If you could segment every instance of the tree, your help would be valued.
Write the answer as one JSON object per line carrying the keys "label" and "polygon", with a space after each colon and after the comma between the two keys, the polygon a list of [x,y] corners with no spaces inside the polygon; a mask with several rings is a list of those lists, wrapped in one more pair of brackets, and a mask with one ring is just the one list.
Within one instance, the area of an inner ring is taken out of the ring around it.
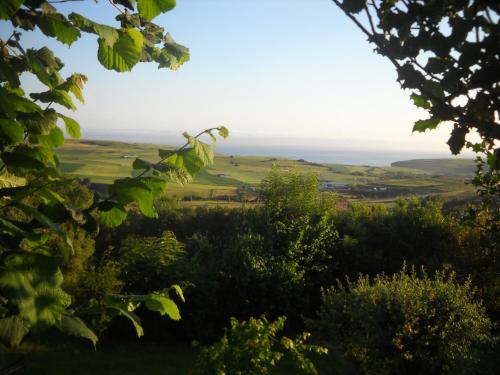
{"label": "tree", "polygon": [[[159,150],[159,162],[136,159],[133,164],[134,176],[117,180],[110,185],[106,197],[95,193],[89,206],[82,209],[58,193],[57,186],[71,182],[60,171],[55,149],[63,145],[65,137],[57,122],[64,123],[67,134],[73,138],[80,138],[80,127],[76,121],[60,112],[60,108],[76,110],[71,94],[83,103],[82,89],[88,78],[83,74],[73,74],[65,78],[59,73],[64,64],[48,47],[25,48],[22,42],[23,32],[38,29],[44,34],[70,46],[84,33],[96,34],[98,38],[98,60],[106,68],[121,72],[130,71],[138,62],[157,62],[159,68],[177,69],[189,59],[189,49],[175,42],[163,28],[151,22],[157,15],[175,8],[175,0],[114,0],[109,2],[117,11],[118,27],[96,23],[80,14],[72,13],[67,16],[57,11],[56,5],[59,1],[27,0],[5,0],[0,3],[0,20],[10,20],[12,31],[8,40],[0,40],[0,299],[0,341],[12,345],[18,345],[27,333],[34,329],[54,326],[67,333],[85,337],[95,344],[98,338],[78,316],[104,309],[129,318],[133,323],[139,336],[143,334],[139,319],[132,311],[141,303],[150,309],[174,319],[180,319],[178,308],[168,293],[173,292],[183,298],[181,289],[176,286],[144,295],[109,295],[101,300],[91,300],[77,309],[73,306],[71,297],[63,288],[63,275],[60,268],[71,258],[73,251],[72,240],[65,229],[69,226],[79,227],[89,232],[97,232],[99,225],[118,226],[126,217],[131,205],[148,217],[157,217],[153,201],[164,189],[168,181],[188,182],[203,167],[213,162],[214,155],[211,145],[201,141],[200,136],[207,135],[215,142],[214,131],[224,138],[229,134],[225,127],[207,129],[195,136],[184,133],[187,143],[175,150]],[[47,91],[27,93],[23,90],[20,77],[31,72]],[[62,241],[49,241],[56,234]]]}
{"label": "tree", "polygon": [[409,273],[404,269],[390,277],[383,274],[376,276],[371,282],[368,277],[362,276],[354,283],[347,280],[347,287],[340,284],[323,292],[323,303],[318,312],[318,320],[309,322],[310,327],[320,333],[331,345],[340,349],[343,354],[359,366],[359,372],[365,374],[410,374],[477,373],[476,363],[481,358],[481,350],[494,343],[491,333],[493,325],[486,315],[483,306],[473,300],[474,290],[469,280],[462,285],[454,281],[454,275],[438,271],[433,279],[424,274],[419,278],[414,269]]}
{"label": "tree", "polygon": [[[484,157],[478,157],[478,168],[475,181],[478,191],[498,219],[500,208],[500,149],[499,145],[500,135],[499,109],[500,105],[500,47],[498,41],[500,37],[500,27],[498,23],[500,8],[498,1],[490,0],[333,0],[336,5],[350,18],[375,46],[375,51],[390,60],[396,69],[401,87],[412,91],[411,98],[416,106],[428,111],[430,118],[416,121],[412,130],[419,132],[437,128],[440,123],[451,122],[453,127],[448,143],[451,153],[458,154],[465,146]],[[479,142],[466,141],[466,135],[475,131],[481,137]]]}

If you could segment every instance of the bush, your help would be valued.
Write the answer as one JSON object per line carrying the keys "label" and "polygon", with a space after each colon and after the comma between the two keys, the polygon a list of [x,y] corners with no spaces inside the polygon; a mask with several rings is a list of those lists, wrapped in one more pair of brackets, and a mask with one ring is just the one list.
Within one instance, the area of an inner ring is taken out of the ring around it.
{"label": "bush", "polygon": [[347,282],[347,287],[340,286],[323,291],[323,303],[319,311],[317,321],[309,321],[309,326],[322,334],[329,343],[339,347],[342,353],[357,364],[365,374],[422,374],[465,373],[473,368],[478,361],[481,345],[491,343],[490,329],[492,324],[486,316],[482,306],[472,300],[474,290],[468,281],[463,286],[454,282],[454,275],[439,271],[432,280],[424,273],[423,278],[418,278],[414,270],[408,274],[405,269],[389,278],[385,275],[377,276],[371,284],[368,277],[360,277],[356,283]]}
{"label": "bush", "polygon": [[284,336],[278,339],[277,334],[283,330],[286,317],[278,317],[274,322],[269,322],[263,315],[260,319],[251,318],[246,322],[238,322],[235,318],[231,318],[231,328],[227,331],[220,341],[209,347],[202,349],[197,360],[195,373],[201,375],[211,375],[238,374],[253,375],[268,374],[287,354],[300,373],[309,374],[318,374],[312,361],[305,355],[309,353],[326,354],[326,349],[316,345],[310,345],[303,343],[309,338],[309,333],[302,333],[294,340]]}
{"label": "bush", "polygon": [[180,267],[185,255],[184,245],[177,240],[174,234],[170,231],[165,231],[160,237],[142,237],[130,236],[125,239],[118,250],[118,258],[120,266],[122,279],[125,281],[128,289],[135,292],[145,292],[149,290],[159,290],[165,288],[173,283],[178,281],[178,273],[175,269]]}

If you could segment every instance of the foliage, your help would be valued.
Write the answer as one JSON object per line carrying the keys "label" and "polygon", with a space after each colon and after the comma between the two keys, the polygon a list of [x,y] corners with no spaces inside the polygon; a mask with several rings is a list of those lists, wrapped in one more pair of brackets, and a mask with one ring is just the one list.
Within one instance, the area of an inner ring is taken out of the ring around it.
{"label": "foliage", "polygon": [[[342,1],[334,0],[335,4],[365,33],[371,43],[375,44],[376,52],[390,59],[398,73],[398,80],[403,88],[412,90],[411,98],[415,105],[428,111],[431,116],[428,120],[420,120],[415,123],[414,130],[420,132],[436,128],[440,122],[451,121],[454,127],[448,143],[452,152],[456,154],[466,145],[465,137],[471,130],[475,129],[486,143],[489,150],[493,149],[495,140],[500,140],[500,126],[495,118],[495,113],[498,109],[498,69],[499,59],[497,42],[500,30],[497,20],[500,9],[495,1],[462,1],[458,0],[440,1],[346,0]],[[495,156],[490,165],[492,169],[500,167],[498,162]],[[497,147],[495,154],[499,152]]]}
{"label": "foliage", "polygon": [[285,355],[289,355],[300,373],[309,374],[317,374],[317,370],[311,360],[307,357],[307,353],[327,354],[327,349],[316,345],[304,344],[311,334],[305,332],[299,335],[293,340],[285,336],[278,338],[278,333],[283,330],[286,317],[279,317],[274,322],[270,322],[263,316],[259,318],[251,318],[246,322],[238,322],[235,318],[231,318],[231,327],[218,342],[207,348],[203,348],[197,360],[195,373],[208,375],[215,374],[221,375],[228,374],[269,374],[272,369],[276,367]]}
{"label": "foliage", "polygon": [[373,276],[382,272],[390,274],[398,272],[404,261],[412,265],[423,266],[430,270],[440,269],[443,265],[450,262],[450,258],[456,249],[455,229],[448,224],[447,219],[442,212],[442,202],[434,199],[419,200],[415,198],[410,200],[399,199],[392,210],[388,210],[382,207],[363,205],[354,205],[352,212],[343,212],[335,218],[335,224],[341,236],[337,256],[340,272],[337,277],[349,276],[356,277],[359,272]]}
{"label": "foliage", "polygon": [[[76,73],[64,78],[59,74],[64,65],[47,47],[27,48],[22,43],[23,32],[38,29],[47,36],[69,46],[79,38],[82,32],[98,35],[98,59],[105,68],[122,72],[131,70],[137,63],[156,61],[160,67],[176,69],[189,59],[189,49],[176,43],[163,28],[151,22],[152,18],[175,7],[175,0],[135,1],[117,0],[109,3],[118,10],[119,28],[96,23],[80,14],[72,13],[67,17],[48,2],[31,0],[9,1],[0,4],[0,19],[9,20],[13,31],[7,40],[0,40],[0,234],[0,340],[15,346],[34,327],[55,326],[67,333],[86,337],[95,343],[97,339],[78,317],[70,295],[63,290],[62,268],[76,250],[69,233],[79,233],[77,227],[89,232],[96,232],[100,224],[116,226],[124,220],[131,205],[136,207],[146,216],[157,217],[153,199],[160,195],[168,181],[189,182],[196,172],[213,161],[213,147],[199,138],[206,133],[215,143],[214,131],[224,138],[229,134],[225,127],[211,128],[194,136],[184,133],[186,144],[176,150],[159,150],[159,162],[154,162],[138,159],[134,161],[134,176],[117,180],[110,186],[106,197],[95,194],[92,203],[85,207],[78,207],[74,197],[65,197],[58,193],[57,186],[66,182],[60,170],[55,148],[62,146],[65,140],[64,134],[57,123],[64,124],[67,134],[74,139],[80,137],[80,128],[77,122],[63,113],[64,109],[74,111],[76,107],[71,96],[83,103],[82,89],[88,77]],[[140,335],[142,331],[129,303],[143,303],[149,308],[178,320],[178,308],[165,290],[143,296],[111,296],[100,301],[91,301],[80,310],[88,312],[101,308],[110,309],[131,319]],[[23,75],[32,73],[45,88],[42,92],[26,93],[21,86]],[[54,241],[53,236],[57,236],[62,240]]]}
{"label": "foliage", "polygon": [[128,290],[132,290],[136,292],[144,292],[161,288],[162,285],[169,285],[175,278],[179,276],[174,267],[179,268],[182,261],[185,257],[184,245],[177,240],[174,234],[170,231],[165,231],[160,237],[141,237],[130,236],[123,241],[118,251],[119,255],[117,257],[119,260],[122,278],[125,282]]}
{"label": "foliage", "polygon": [[338,346],[346,356],[357,362],[363,373],[370,374],[421,374],[460,373],[474,368],[483,345],[491,342],[490,330],[492,326],[490,321],[485,315],[482,305],[473,301],[474,290],[469,281],[462,285],[455,282],[453,274],[438,272],[433,279],[424,274],[420,279],[414,269],[408,274],[404,268],[401,272],[390,277],[379,275],[371,283],[368,277],[361,276],[356,283],[347,282],[347,288],[340,284],[323,292],[323,303],[318,313],[318,320],[310,322],[310,326],[322,334],[331,345]]}
{"label": "foliage", "polygon": [[[476,177],[473,182],[483,200],[483,209],[490,211],[493,223],[500,223],[500,138],[499,107],[500,59],[498,42],[500,31],[498,20],[500,9],[497,1],[474,1],[451,0],[442,1],[370,0],[333,0],[336,5],[355,23],[375,46],[375,51],[390,60],[396,69],[401,87],[412,91],[411,98],[415,105],[427,111],[431,117],[414,123],[413,131],[421,132],[438,127],[440,123],[453,123],[453,129],[447,143],[452,153],[457,155],[465,146],[478,154]],[[466,141],[468,133],[478,133],[480,141]]]}

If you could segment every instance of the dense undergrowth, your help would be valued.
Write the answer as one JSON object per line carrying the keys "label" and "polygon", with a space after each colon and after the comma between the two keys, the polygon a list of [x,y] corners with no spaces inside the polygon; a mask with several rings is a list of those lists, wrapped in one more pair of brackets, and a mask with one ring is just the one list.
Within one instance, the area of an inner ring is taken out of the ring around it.
{"label": "dense undergrowth", "polygon": [[[494,368],[493,356],[498,319],[497,234],[463,221],[461,211],[443,214],[442,202],[430,198],[422,200],[400,200],[392,210],[377,206],[356,205],[341,213],[334,210],[335,195],[320,193],[316,176],[274,172],[262,183],[263,207],[232,209],[179,208],[173,200],[163,197],[156,202],[160,218],[152,219],[133,214],[118,228],[105,230],[94,240],[74,234],[76,256],[65,271],[66,288],[78,299],[101,298],[125,289],[136,294],[174,284],[182,285],[186,302],[179,301],[182,319],[178,322],[169,321],[144,309],[138,312],[146,333],[144,340],[164,344],[189,345],[193,340],[205,346],[218,342],[234,317],[233,327],[239,327],[236,322],[264,316],[271,322],[287,317],[283,330],[284,337],[295,337],[297,333],[308,331],[313,333],[307,342],[318,346],[316,350],[328,349],[357,372],[379,374],[448,373],[476,373]],[[85,317],[93,329],[109,339],[132,339],[133,333],[124,321],[116,320],[109,325],[109,317],[101,314]],[[198,367],[208,373],[218,373],[216,359],[225,358],[224,350],[246,350],[250,342],[242,340],[226,347],[219,342],[207,352],[214,354]],[[83,185],[72,185],[67,194],[88,191]],[[257,357],[267,349],[256,344]]]}

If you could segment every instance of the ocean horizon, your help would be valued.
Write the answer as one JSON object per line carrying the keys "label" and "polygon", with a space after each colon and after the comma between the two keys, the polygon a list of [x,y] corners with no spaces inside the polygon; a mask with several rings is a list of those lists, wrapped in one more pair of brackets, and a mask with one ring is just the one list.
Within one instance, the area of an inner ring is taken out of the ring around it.
{"label": "ocean horizon", "polygon": [[[336,140],[293,139],[265,137],[231,137],[227,140],[218,142],[215,152],[235,156],[251,156],[280,157],[294,159],[301,159],[310,162],[329,164],[336,164],[382,166],[390,166],[393,162],[416,159],[464,158],[473,159],[474,154],[466,153],[454,156],[449,151],[433,150],[414,150],[404,147],[398,148],[398,144],[386,142],[383,147],[377,148],[377,143],[368,141]],[[139,132],[85,131],[82,138],[88,140],[104,140],[137,143],[142,143],[172,145],[182,144],[186,139],[176,133]]]}

